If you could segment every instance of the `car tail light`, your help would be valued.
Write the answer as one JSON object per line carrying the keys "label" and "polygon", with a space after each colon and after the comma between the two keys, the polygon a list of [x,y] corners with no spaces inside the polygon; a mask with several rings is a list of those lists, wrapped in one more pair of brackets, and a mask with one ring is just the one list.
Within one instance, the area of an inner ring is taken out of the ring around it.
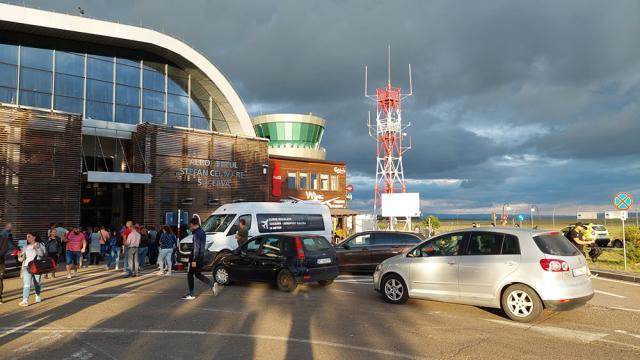
{"label": "car tail light", "polygon": [[570,270],[568,263],[562,260],[556,259],[541,259],[540,262],[541,267],[546,271],[553,272],[566,272]]}
{"label": "car tail light", "polygon": [[305,258],[304,250],[302,245],[301,240],[298,236],[295,240],[296,250],[297,254],[297,258],[300,260],[304,260]]}
{"label": "car tail light", "polygon": [[15,249],[9,254],[14,257],[15,257],[19,256],[20,250],[16,249]]}

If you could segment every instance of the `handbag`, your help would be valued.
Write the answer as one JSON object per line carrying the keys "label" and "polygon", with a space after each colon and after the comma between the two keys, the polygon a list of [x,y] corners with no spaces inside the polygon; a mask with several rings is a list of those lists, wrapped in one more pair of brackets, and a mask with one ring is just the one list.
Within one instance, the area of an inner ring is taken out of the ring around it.
{"label": "handbag", "polygon": [[27,266],[28,270],[31,274],[36,275],[48,273],[55,271],[57,266],[56,262],[52,258],[46,257],[37,258],[28,263]]}

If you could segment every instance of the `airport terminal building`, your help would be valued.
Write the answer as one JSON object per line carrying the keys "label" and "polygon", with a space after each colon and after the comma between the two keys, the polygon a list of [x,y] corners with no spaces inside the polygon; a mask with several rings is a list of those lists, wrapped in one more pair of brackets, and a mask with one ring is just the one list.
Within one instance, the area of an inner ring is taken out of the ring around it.
{"label": "airport terminal building", "polygon": [[223,74],[200,53],[179,40],[150,29],[4,4],[0,4],[0,174],[4,183],[0,192],[0,219],[14,223],[15,233],[21,237],[28,230],[43,231],[51,222],[92,225],[116,225],[130,219],[141,223],[157,225],[163,223],[170,213],[179,209],[188,213],[205,215],[220,204],[236,200],[265,201],[270,199],[268,140],[257,137],[250,118],[241,100]]}

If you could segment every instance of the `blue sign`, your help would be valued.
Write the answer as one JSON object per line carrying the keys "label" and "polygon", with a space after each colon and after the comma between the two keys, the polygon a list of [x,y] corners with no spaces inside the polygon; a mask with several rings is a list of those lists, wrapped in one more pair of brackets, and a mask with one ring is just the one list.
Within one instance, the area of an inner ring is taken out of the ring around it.
{"label": "blue sign", "polygon": [[631,209],[633,205],[633,202],[632,197],[630,193],[623,192],[619,192],[614,196],[613,201],[614,207],[619,210],[623,210],[623,211]]}
{"label": "blue sign", "polygon": [[520,221],[524,221],[525,220],[525,216],[522,214],[518,214],[516,218],[516,220]]}

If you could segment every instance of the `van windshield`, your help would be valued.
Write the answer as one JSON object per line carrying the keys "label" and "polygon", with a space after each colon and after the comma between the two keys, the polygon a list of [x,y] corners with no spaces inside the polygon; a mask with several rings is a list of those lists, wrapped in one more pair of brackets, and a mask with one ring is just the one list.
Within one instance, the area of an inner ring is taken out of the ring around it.
{"label": "van windshield", "polygon": [[230,223],[236,218],[236,214],[217,214],[211,216],[204,221],[201,227],[205,232],[210,233],[217,233],[224,232],[228,228]]}

